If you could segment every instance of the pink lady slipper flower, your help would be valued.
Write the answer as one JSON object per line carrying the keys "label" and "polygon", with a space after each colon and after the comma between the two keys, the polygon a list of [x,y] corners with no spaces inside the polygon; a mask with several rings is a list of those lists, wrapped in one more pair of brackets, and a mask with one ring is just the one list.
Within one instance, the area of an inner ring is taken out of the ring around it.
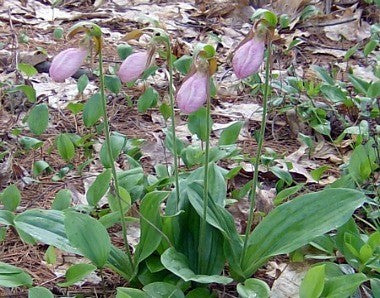
{"label": "pink lady slipper flower", "polygon": [[240,79],[245,78],[257,72],[262,64],[264,57],[265,45],[265,41],[255,36],[254,37],[245,42],[243,42],[237,49],[232,60],[232,65],[236,76]]}
{"label": "pink lady slipper flower", "polygon": [[145,52],[140,52],[129,55],[124,61],[121,65],[118,74],[119,77],[123,83],[134,81],[139,78],[148,67],[153,54],[152,52],[144,51]]}
{"label": "pink lady slipper flower", "polygon": [[181,111],[185,113],[191,113],[197,110],[206,102],[207,98],[209,79],[209,75],[205,72],[200,71],[196,71],[185,80],[176,94],[176,98],[178,106]]}
{"label": "pink lady slipper flower", "polygon": [[83,48],[69,48],[61,52],[53,58],[53,60],[49,70],[50,77],[57,82],[64,82],[68,78],[75,74],[77,70],[81,67],[87,55],[87,50]]}

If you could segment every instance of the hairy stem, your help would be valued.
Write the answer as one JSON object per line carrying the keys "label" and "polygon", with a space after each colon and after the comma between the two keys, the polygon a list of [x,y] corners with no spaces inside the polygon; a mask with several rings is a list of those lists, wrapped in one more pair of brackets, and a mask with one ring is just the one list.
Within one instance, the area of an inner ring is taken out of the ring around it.
{"label": "hairy stem", "polygon": [[110,137],[110,133],[108,117],[106,107],[105,88],[103,68],[103,62],[102,51],[100,47],[99,54],[99,68],[100,86],[100,90],[102,101],[103,116],[106,142],[107,146],[107,150],[110,161],[112,174],[114,182],[115,190],[118,203],[120,211],[120,216],[122,229],[122,233],[126,252],[127,252],[128,258],[131,264],[132,268],[134,267],[131,253],[129,248],[129,244],[127,238],[127,233],[125,217],[124,217],[122,205],[122,199],[120,195],[120,192],[116,170],[113,157],[112,152]]}
{"label": "hairy stem", "polygon": [[169,76],[169,94],[171,110],[171,131],[173,142],[173,149],[174,155],[173,153],[174,165],[175,186],[176,194],[176,213],[178,210],[179,199],[180,193],[179,188],[178,159],[177,144],[175,126],[175,120],[174,101],[173,78],[173,64],[171,58],[171,48],[170,41],[167,42],[167,46],[168,56],[167,61]]}
{"label": "hairy stem", "polygon": [[209,154],[210,132],[210,120],[209,122],[210,114],[210,93],[208,89],[207,92],[206,115],[206,131],[205,152],[204,175],[204,183],[203,206],[203,211],[202,218],[200,226],[199,240],[198,247],[198,270],[201,275],[204,270],[205,264],[203,264],[202,257],[204,254],[205,243],[206,243],[207,210],[209,194],[208,189],[208,176]]}
{"label": "hairy stem", "polygon": [[243,249],[241,257],[241,264],[243,263],[245,256],[247,248],[248,240],[252,225],[255,205],[257,184],[258,184],[258,173],[261,156],[262,149],[264,138],[267,116],[267,112],[268,100],[270,89],[270,72],[272,44],[270,40],[269,42],[267,52],[266,62],[265,77],[265,86],[263,100],[263,106],[261,126],[260,131],[257,150],[256,157],[254,165],[254,175],[253,179],[252,188],[249,197],[250,201],[250,205],[248,221],[245,233]]}

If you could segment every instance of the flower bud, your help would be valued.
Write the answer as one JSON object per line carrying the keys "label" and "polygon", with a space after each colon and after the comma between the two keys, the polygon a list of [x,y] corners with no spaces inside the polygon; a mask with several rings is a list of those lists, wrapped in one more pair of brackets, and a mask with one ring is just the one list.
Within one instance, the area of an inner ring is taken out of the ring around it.
{"label": "flower bud", "polygon": [[118,72],[118,75],[123,83],[134,81],[139,78],[148,67],[150,63],[150,60],[152,56],[149,52],[143,51],[145,52],[140,52],[129,55],[122,63]]}
{"label": "flower bud", "polygon": [[257,37],[253,37],[246,42],[239,46],[236,51],[232,60],[232,65],[236,76],[240,79],[245,78],[259,71],[259,69],[263,61],[265,48],[265,42]]}
{"label": "flower bud", "polygon": [[199,71],[197,71],[185,80],[179,89],[176,95],[177,104],[180,110],[185,113],[191,113],[197,110],[206,102],[207,98],[208,87],[209,81],[209,77],[207,73]]}
{"label": "flower bud", "polygon": [[61,52],[53,58],[53,60],[49,70],[50,77],[57,82],[64,82],[68,78],[75,74],[77,70],[81,67],[87,55],[87,50],[82,48],[69,48]]}

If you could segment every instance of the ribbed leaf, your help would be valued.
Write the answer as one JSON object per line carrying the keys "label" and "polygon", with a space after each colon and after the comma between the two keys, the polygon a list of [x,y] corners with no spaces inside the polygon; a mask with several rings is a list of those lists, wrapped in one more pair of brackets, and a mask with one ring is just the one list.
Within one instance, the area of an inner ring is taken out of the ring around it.
{"label": "ribbed leaf", "polygon": [[[160,209],[159,207],[162,201],[168,196],[168,192],[157,191],[149,193],[145,196],[141,203],[140,211],[143,216],[151,222],[149,223],[141,217],[140,222],[141,234],[140,241],[136,249],[135,258],[137,264],[152,254],[156,250],[160,243],[162,237],[158,230],[161,230],[161,224]],[[152,227],[152,223],[156,228]]]}
{"label": "ribbed leaf", "polygon": [[70,243],[77,248],[80,252],[94,263],[98,268],[102,268],[105,264],[110,254],[111,244],[109,236],[107,231],[103,225],[95,219],[88,215],[76,212],[66,212],[64,221],[66,233]]}
{"label": "ribbed leaf", "polygon": [[299,197],[287,203],[281,205],[268,214],[249,236],[248,245],[248,249],[242,264],[245,276],[249,278],[269,257],[280,254],[288,253],[306,244],[315,238],[327,232],[337,228],[347,222],[354,211],[364,203],[365,197],[362,192],[349,189],[327,189],[322,191],[308,194]]}

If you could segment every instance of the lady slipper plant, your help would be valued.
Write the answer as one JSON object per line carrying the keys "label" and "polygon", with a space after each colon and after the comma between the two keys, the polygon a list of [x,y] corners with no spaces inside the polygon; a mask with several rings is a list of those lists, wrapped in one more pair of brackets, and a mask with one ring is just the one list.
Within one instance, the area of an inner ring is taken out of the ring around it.
{"label": "lady slipper plant", "polygon": [[[110,160],[111,169],[115,191],[119,207],[123,238],[126,251],[130,263],[133,268],[132,256],[128,244],[125,218],[123,213],[122,200],[112,151],[110,131],[106,107],[105,86],[103,67],[102,44],[102,32],[99,26],[93,23],[87,22],[80,22],[71,28],[68,34],[68,39],[79,33],[85,33],[81,43],[89,48],[95,47],[95,51],[98,57],[99,67],[100,89],[100,93],[105,134],[105,141],[107,149],[108,157]],[[57,81],[63,81],[78,70],[87,54],[86,50],[82,48],[77,49],[68,49],[63,51],[54,58],[49,72],[52,78]]]}
{"label": "lady slipper plant", "polygon": [[87,55],[87,50],[83,48],[71,48],[64,50],[54,57],[51,65],[49,70],[49,74],[52,79],[57,82],[64,82],[68,78],[75,74],[77,70],[81,67]]}
{"label": "lady slipper plant", "polygon": [[155,49],[151,49],[153,50],[135,53],[128,56],[122,63],[118,72],[118,75],[122,82],[125,83],[131,82],[137,80],[149,66]]}
{"label": "lady slipper plant", "polygon": [[259,71],[259,69],[264,59],[265,43],[265,35],[263,36],[260,34],[255,34],[252,30],[247,38],[240,44],[235,53],[232,61],[232,65],[236,76],[240,79],[243,79]]}
{"label": "lady slipper plant", "polygon": [[209,77],[208,70],[198,70],[186,78],[176,94],[176,98],[178,107],[182,112],[188,114],[196,111],[205,104],[207,99],[209,86]]}

